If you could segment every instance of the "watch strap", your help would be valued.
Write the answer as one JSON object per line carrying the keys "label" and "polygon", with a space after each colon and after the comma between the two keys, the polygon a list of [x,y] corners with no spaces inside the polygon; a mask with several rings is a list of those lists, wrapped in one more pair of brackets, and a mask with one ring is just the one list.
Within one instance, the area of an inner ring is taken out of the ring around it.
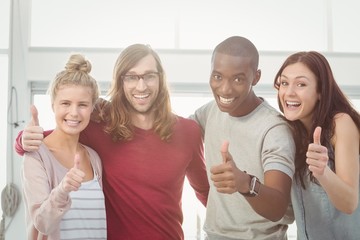
{"label": "watch strap", "polygon": [[239,192],[239,193],[246,197],[254,197],[258,195],[259,193],[261,183],[259,179],[256,176],[249,174],[245,171],[243,172],[246,173],[250,176],[249,190],[250,191],[245,193]]}

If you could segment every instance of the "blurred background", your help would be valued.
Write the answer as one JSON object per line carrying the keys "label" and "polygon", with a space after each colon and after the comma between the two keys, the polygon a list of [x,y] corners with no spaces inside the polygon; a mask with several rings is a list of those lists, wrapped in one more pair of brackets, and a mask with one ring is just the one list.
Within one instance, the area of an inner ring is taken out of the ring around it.
{"label": "blurred background", "polygon": [[[274,0],[270,1],[264,0],[181,0],[121,0],[0,0],[0,93],[2,117],[0,119],[0,188],[2,192],[2,206],[0,213],[3,217],[4,228],[0,233],[5,235],[5,239],[26,239],[24,209],[20,195],[17,202],[13,189],[21,189],[20,172],[22,158],[14,152],[13,143],[19,131],[23,129],[30,118],[29,106],[34,103],[39,111],[40,125],[46,130],[54,127],[49,98],[46,94],[48,84],[64,66],[70,54],[76,52],[82,53],[92,62],[93,68],[91,74],[99,81],[104,97],[109,86],[115,61],[122,49],[134,43],[148,44],[159,53],[166,71],[172,95],[172,104],[174,112],[185,117],[191,114],[195,109],[213,98],[208,83],[212,50],[219,42],[232,35],[239,35],[249,38],[257,47],[260,53],[260,67],[263,76],[254,90],[277,108],[276,92],[272,85],[273,79],[277,70],[288,55],[297,51],[315,50],[321,52],[328,58],[337,81],[358,110],[360,110],[360,17],[360,2],[356,0]],[[185,239],[203,239],[202,226],[206,210],[198,203],[192,190],[186,181],[183,199]],[[296,239],[296,226],[291,225],[288,238]]]}

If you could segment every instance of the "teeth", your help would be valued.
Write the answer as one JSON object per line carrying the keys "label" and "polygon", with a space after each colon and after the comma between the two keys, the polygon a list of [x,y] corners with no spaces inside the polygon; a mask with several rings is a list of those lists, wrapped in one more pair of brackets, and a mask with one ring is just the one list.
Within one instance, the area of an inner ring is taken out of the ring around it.
{"label": "teeth", "polygon": [[233,98],[226,98],[219,96],[220,102],[225,104],[229,104],[235,99]]}
{"label": "teeth", "polygon": [[72,120],[66,120],[67,125],[70,126],[74,126],[74,127],[79,125],[80,121]]}
{"label": "teeth", "polygon": [[299,106],[300,104],[301,103],[297,102],[286,101],[287,106],[288,105],[295,106]]}
{"label": "teeth", "polygon": [[66,120],[67,123],[73,124],[77,124],[81,121],[71,120]]}
{"label": "teeth", "polygon": [[148,94],[140,94],[142,95],[137,94],[139,95],[134,95],[135,98],[142,99],[146,98],[150,95]]}

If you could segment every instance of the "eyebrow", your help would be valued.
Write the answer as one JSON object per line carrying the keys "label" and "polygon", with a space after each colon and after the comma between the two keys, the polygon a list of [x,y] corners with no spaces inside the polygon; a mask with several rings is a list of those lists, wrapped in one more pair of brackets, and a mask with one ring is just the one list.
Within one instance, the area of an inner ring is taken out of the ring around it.
{"label": "eyebrow", "polygon": [[[296,76],[295,79],[298,79],[303,78],[309,81],[309,78],[307,76],[301,75],[300,76]],[[280,77],[285,77],[283,78],[289,79],[289,77],[283,74],[281,74]]]}
{"label": "eyebrow", "polygon": [[155,70],[153,69],[149,70],[145,70],[142,74],[140,74],[135,71],[129,71],[126,73],[125,74],[127,75],[132,74],[137,75],[141,75],[145,74],[150,73],[158,72],[156,68]]}

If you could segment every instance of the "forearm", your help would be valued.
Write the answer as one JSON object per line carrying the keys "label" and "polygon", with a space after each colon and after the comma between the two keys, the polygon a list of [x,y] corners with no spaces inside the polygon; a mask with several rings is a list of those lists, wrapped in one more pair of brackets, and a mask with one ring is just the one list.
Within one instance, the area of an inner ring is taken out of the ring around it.
{"label": "forearm", "polygon": [[283,217],[287,210],[289,205],[290,199],[290,194],[292,179],[286,174],[280,171],[276,170],[270,170],[265,172],[264,177],[264,182],[259,185],[258,190],[258,195],[251,197],[245,197],[253,209],[260,215],[272,221],[278,221]]}
{"label": "forearm", "polygon": [[69,209],[71,205],[71,202],[69,198],[67,193],[66,193],[59,187],[54,188],[47,199],[40,204],[33,203],[29,206],[31,217],[33,220],[35,227],[41,232],[47,235],[50,234],[58,227],[63,216]]}
{"label": "forearm", "polygon": [[290,197],[282,193],[275,189],[266,186],[261,183],[258,195],[253,197],[245,197],[251,206],[254,210],[256,212],[263,217],[275,222],[281,219],[284,215],[289,205]]}
{"label": "forearm", "polygon": [[65,191],[59,186],[52,188],[51,182],[57,184],[50,172],[46,170],[46,166],[41,159],[40,154],[36,153],[26,153],[24,158],[21,177],[25,203],[29,212],[28,212],[36,228],[44,234],[49,233],[54,229],[54,225],[58,223],[67,210],[71,207],[71,203],[68,192]]}
{"label": "forearm", "polygon": [[[317,178],[319,182],[327,194],[334,207],[340,211],[345,213],[350,214],[355,211],[358,206],[359,187],[358,184],[355,186],[351,186],[344,181],[336,174],[329,168],[327,167],[324,174],[321,178]],[[357,179],[357,183],[360,181]]]}

